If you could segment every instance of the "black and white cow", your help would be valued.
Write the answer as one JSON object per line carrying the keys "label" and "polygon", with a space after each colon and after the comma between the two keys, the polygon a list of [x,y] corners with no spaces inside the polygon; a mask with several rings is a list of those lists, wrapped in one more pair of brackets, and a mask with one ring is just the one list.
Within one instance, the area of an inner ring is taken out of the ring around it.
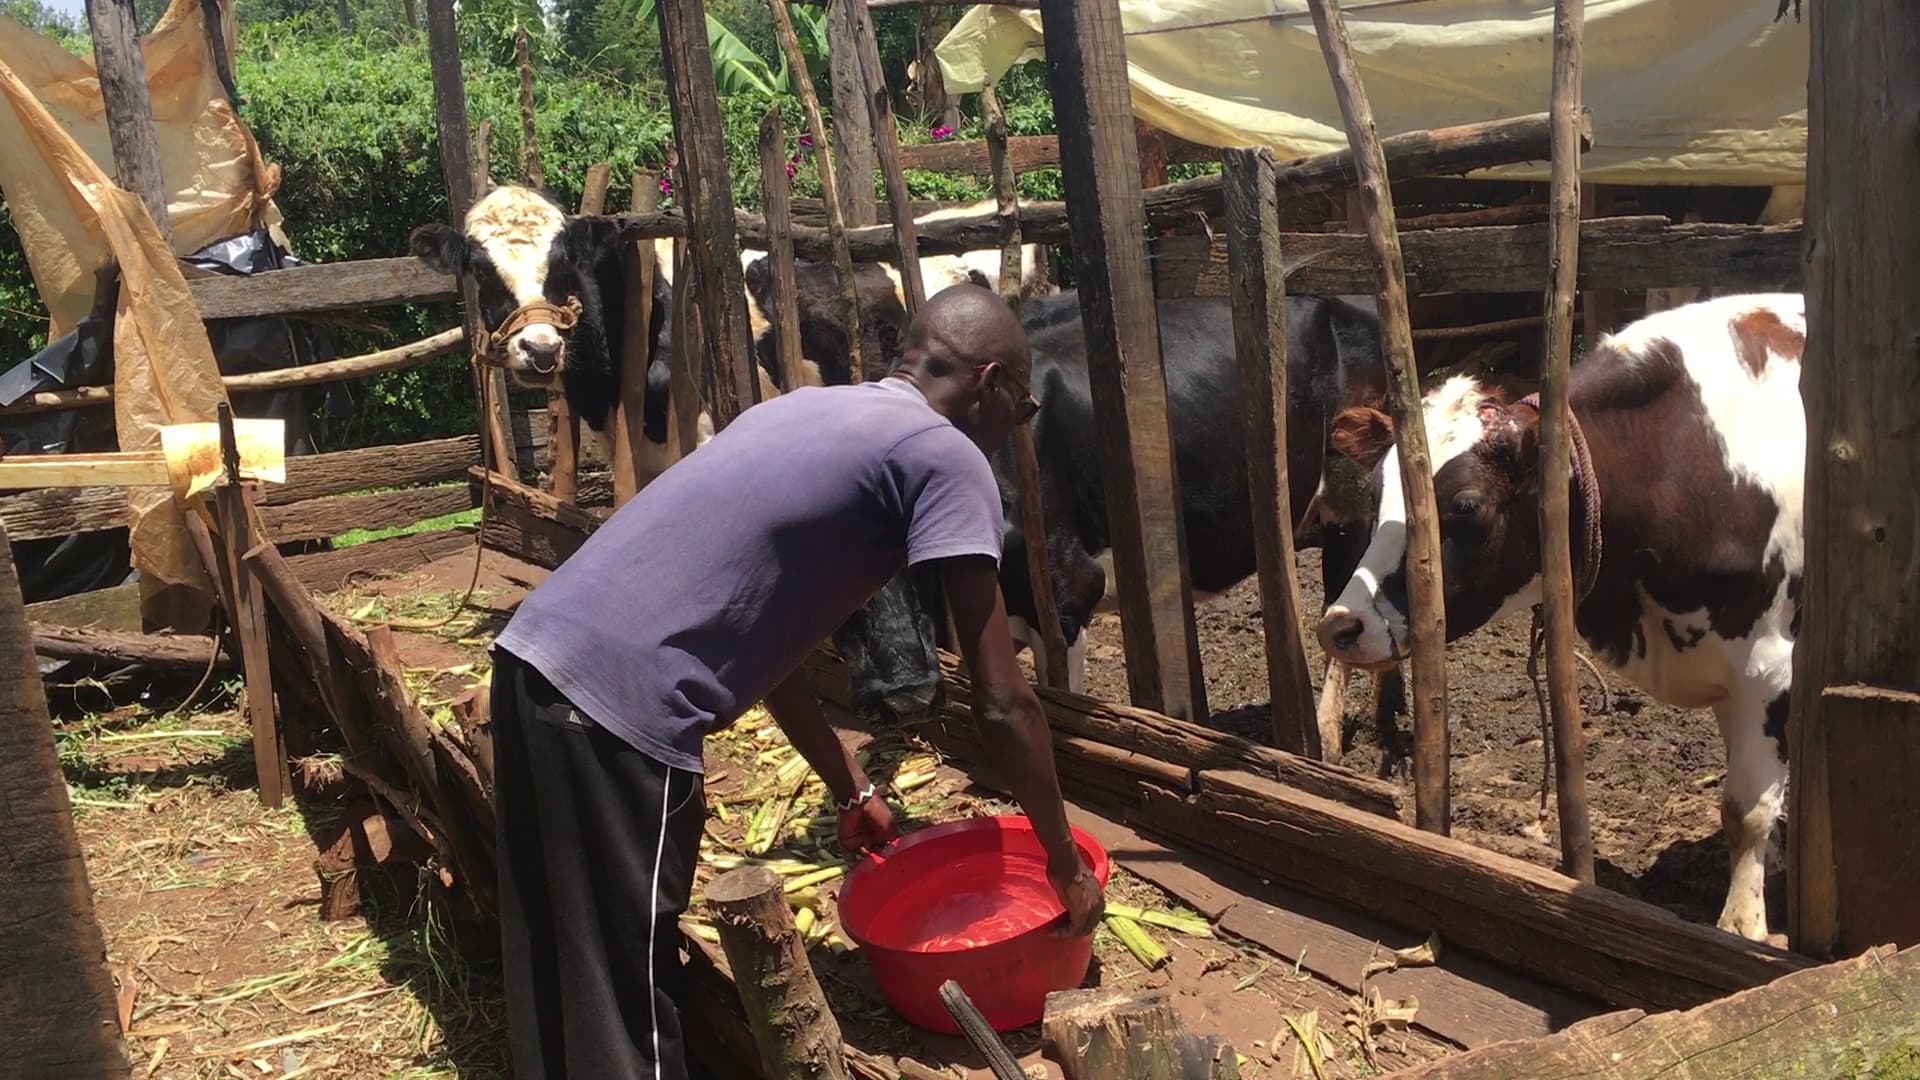
{"label": "black and white cow", "polygon": [[[1756,941],[1768,932],[1763,882],[1788,777],[1786,723],[1802,569],[1802,484],[1806,430],[1798,383],[1806,327],[1801,295],[1762,293],[1709,300],[1650,315],[1598,344],[1571,372],[1570,409],[1587,446],[1592,469],[1571,475],[1575,564],[1598,555],[1593,587],[1575,613],[1578,631],[1595,654],[1653,697],[1679,707],[1714,709],[1728,756],[1721,815],[1731,858],[1730,888],[1718,924]],[[1450,641],[1541,602],[1536,409],[1507,401],[1468,378],[1458,376],[1428,394],[1424,406],[1441,527],[1447,634]],[[1334,445],[1374,472],[1379,500],[1377,528],[1355,574],[1322,619],[1318,633],[1328,654],[1363,669],[1395,662],[1406,651],[1405,510],[1390,420],[1373,409],[1353,409],[1336,418]],[[1600,506],[1597,552],[1584,539],[1591,496]]]}
{"label": "black and white cow", "polygon": [[[1231,302],[1222,298],[1160,299],[1158,313],[1191,581],[1198,600],[1223,592],[1254,573],[1255,557],[1246,453],[1240,422]],[[1042,407],[1031,423],[1048,526],[1044,541],[1054,597],[1069,651],[1069,689],[1084,687],[1084,632],[1094,613],[1110,605],[1113,584],[1105,499],[1087,365],[1087,348],[1076,293],[1067,292],[1028,303],[1021,314],[1033,355],[1032,391]],[[1288,298],[1288,454],[1293,518],[1302,523],[1299,545],[1323,549],[1323,579],[1337,588],[1351,574],[1369,535],[1365,520],[1349,517],[1372,513],[1368,473],[1328,454],[1328,426],[1343,407],[1382,401],[1385,387],[1376,313],[1371,298]],[[888,606],[869,609],[861,649],[876,659],[848,656],[856,699],[868,708],[900,693],[899,680],[927,692],[935,663],[929,643],[917,650],[910,630],[884,619],[914,606],[896,597]],[[1001,586],[1014,636],[1035,651],[1036,666],[1045,666],[1044,645],[1034,626],[1033,596],[1010,451],[995,458],[1005,516]],[[1323,712],[1323,743],[1339,747],[1338,713]],[[1388,696],[1398,689],[1398,674],[1384,681]],[[1344,671],[1330,672],[1329,686],[1344,682]]]}

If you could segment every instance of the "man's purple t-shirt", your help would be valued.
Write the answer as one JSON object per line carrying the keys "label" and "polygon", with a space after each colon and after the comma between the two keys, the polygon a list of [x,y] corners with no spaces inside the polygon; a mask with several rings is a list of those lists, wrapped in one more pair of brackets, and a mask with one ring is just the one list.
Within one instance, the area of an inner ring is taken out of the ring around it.
{"label": "man's purple t-shirt", "polygon": [[702,739],[760,700],[903,566],[956,556],[1001,556],[1002,507],[994,476],[983,453],[904,379],[890,377],[870,384],[798,389],[750,408],[705,445],[666,471],[614,515],[522,603],[496,644],[534,667],[593,721],[667,766],[702,772]]}

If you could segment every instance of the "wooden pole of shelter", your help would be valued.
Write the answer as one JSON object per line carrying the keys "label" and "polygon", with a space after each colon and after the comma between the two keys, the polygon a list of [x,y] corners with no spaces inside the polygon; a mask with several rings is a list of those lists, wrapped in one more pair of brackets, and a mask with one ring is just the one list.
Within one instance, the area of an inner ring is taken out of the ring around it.
{"label": "wooden pole of shelter", "polygon": [[1445,616],[1437,509],[1407,302],[1405,270],[1396,229],[1389,177],[1371,111],[1336,0],[1308,0],[1357,165],[1370,252],[1380,278],[1379,307],[1385,363],[1389,373],[1387,401],[1393,418],[1407,517],[1406,546],[1415,748],[1416,825],[1443,834],[1450,832],[1449,739],[1446,717]]}
{"label": "wooden pole of shelter", "polygon": [[[801,105],[813,147],[813,158],[822,193],[822,201],[849,345],[850,381],[859,383],[866,376],[864,350],[855,274],[845,235],[846,223],[837,172],[847,160],[830,152],[820,104],[811,80],[803,75],[807,66],[785,0],[769,0],[776,37],[785,56]],[[868,174],[868,197],[871,202],[870,168]]]}
{"label": "wooden pole of shelter", "polygon": [[787,170],[786,144],[780,106],[776,103],[767,110],[759,130],[759,154],[768,238],[767,261],[772,280],[774,342],[777,366],[783,389],[791,391],[804,383],[802,346],[799,325],[798,294],[791,234],[790,180]]}
{"label": "wooden pole of shelter", "polygon": [[894,263],[902,284],[904,306],[909,320],[926,298],[919,260],[915,221],[901,163],[897,125],[891,98],[888,91],[866,0],[845,0],[853,18],[854,34],[873,134],[891,211],[891,223],[898,253]]}
{"label": "wooden pole of shelter", "polygon": [[[1011,442],[1019,494],[1019,510],[1036,625],[1043,653],[1035,667],[1042,685],[1066,689],[1069,681],[1067,649],[1047,557],[1045,519],[1040,475],[1031,425],[1023,425],[1013,432]],[[1022,290],[1022,242],[1018,216],[1016,179],[1008,149],[1008,131],[1002,108],[992,84],[983,85],[980,94],[1001,235],[1000,296],[1017,311],[1020,305]]]}
{"label": "wooden pole of shelter", "polygon": [[1080,273],[1079,297],[1090,357],[1090,385],[1100,445],[1131,701],[1183,719],[1202,720],[1206,707],[1166,398],[1156,304],[1146,260],[1145,219],[1131,119],[1131,102],[1117,0],[1044,5],[1041,12],[1072,235]]}
{"label": "wooden pole of shelter", "polygon": [[767,1075],[798,1080],[846,1080],[841,1030],[816,979],[784,893],[782,879],[764,867],[743,867],[717,877],[704,892]]}
{"label": "wooden pole of shelter", "polygon": [[707,35],[704,0],[681,0],[656,5],[682,180],[674,191],[687,217],[689,259],[694,271],[676,284],[683,288],[697,284],[703,301],[699,306],[705,354],[711,358],[715,386],[709,408],[716,431],[726,426],[739,412],[759,400],[759,383],[754,374],[752,338],[748,328],[743,271],[740,262],[722,124]]}
{"label": "wooden pole of shelter", "polygon": [[519,99],[522,130],[521,135],[522,176],[526,184],[537,189],[545,186],[537,135],[533,72],[528,33],[523,23],[515,28],[516,65],[519,77]]}
{"label": "wooden pole of shelter", "polygon": [[[581,428],[580,418],[574,414],[563,390],[557,387],[547,391],[547,414],[549,429],[549,457],[546,490],[557,498],[571,502],[577,500]],[[584,177],[578,212],[583,215],[598,215],[604,213],[610,180],[611,165],[601,162],[590,166]],[[538,169],[537,158],[529,167]]]}
{"label": "wooden pole of shelter", "polygon": [[1324,758],[1306,655],[1295,561],[1288,469],[1286,301],[1274,157],[1268,148],[1226,150],[1223,159],[1223,182],[1240,399],[1246,447],[1274,745],[1291,752]]}
{"label": "wooden pole of shelter", "polygon": [[129,1068],[116,1018],[116,998],[67,785],[63,776],[31,640],[32,636],[4,526],[0,524],[0,778],[7,794],[5,828],[0,828],[0,910],[8,914],[0,926],[0,1016],[0,1049],[10,1074],[96,1080],[128,1077]]}
{"label": "wooden pole of shelter", "polygon": [[866,82],[856,26],[863,13],[857,0],[826,0],[826,19],[832,99],[834,158],[836,162],[839,198],[845,223],[851,227],[873,225],[878,219],[873,179],[875,164],[873,125],[867,102]]}
{"label": "wooden pole of shelter", "polygon": [[260,800],[268,807],[280,806],[290,785],[287,753],[276,710],[266,624],[257,579],[241,562],[241,556],[254,545],[256,514],[250,489],[240,476],[238,450],[230,406],[223,402],[218,407],[218,423],[225,477],[214,489],[214,512],[219,534],[220,556],[226,574],[228,615],[239,647]]}
{"label": "wooden pole of shelter", "polygon": [[1920,404],[1911,388],[1920,331],[1920,206],[1910,196],[1920,182],[1920,7],[1898,0],[1807,4],[1811,35],[1808,123],[1806,338],[1800,385],[1806,415],[1805,576],[1788,727],[1792,772],[1788,821],[1789,935],[1797,951],[1848,955],[1879,943],[1920,941],[1920,790],[1920,694],[1920,609],[1913,604],[1913,553],[1920,544],[1912,494],[1920,484],[1920,444],[1911,436]]}
{"label": "wooden pole of shelter", "polygon": [[[443,172],[448,193],[450,224],[462,230],[466,213],[475,198],[466,104],[453,0],[428,0],[429,55],[436,106],[436,129]],[[480,364],[476,358],[473,368],[492,467],[509,475],[519,475],[511,430],[506,379],[502,369]],[[462,275],[462,306],[469,344],[477,359],[486,331],[480,314],[477,288],[469,276]]]}
{"label": "wooden pole of shelter", "polygon": [[693,301],[698,291],[697,278],[686,244],[675,243],[676,271],[674,289],[673,352],[670,358],[669,418],[674,444],[673,461],[693,452],[698,447],[699,419],[703,412],[710,414],[710,380],[702,380],[703,371],[710,371],[710,366],[701,362],[706,355],[704,329],[700,306]]}
{"label": "wooden pole of shelter", "polygon": [[1581,109],[1584,0],[1556,0],[1551,107],[1555,125],[1550,185],[1549,284],[1545,298],[1540,393],[1539,465],[1542,483],[1538,510],[1542,549],[1543,601],[1548,688],[1557,771],[1556,784],[1563,873],[1592,884],[1595,870],[1586,794],[1586,747],[1574,654],[1576,643],[1574,616],[1580,598],[1575,596],[1570,537],[1570,415],[1568,397],[1574,298],[1577,270],[1581,178],[1577,126]]}
{"label": "wooden pole of shelter", "polygon": [[[641,487],[640,465],[647,446],[644,425],[646,383],[652,359],[653,337],[651,332],[654,276],[657,271],[653,242],[638,239],[624,252],[627,314],[620,346],[620,400],[610,419],[614,505],[616,509],[632,498]],[[637,213],[657,209],[660,195],[655,175],[636,169],[631,176],[630,209]]]}
{"label": "wooden pole of shelter", "polygon": [[86,9],[118,186],[141,197],[163,238],[171,238],[166,185],[160,161],[145,62],[140,46],[134,6],[131,0],[87,0]]}

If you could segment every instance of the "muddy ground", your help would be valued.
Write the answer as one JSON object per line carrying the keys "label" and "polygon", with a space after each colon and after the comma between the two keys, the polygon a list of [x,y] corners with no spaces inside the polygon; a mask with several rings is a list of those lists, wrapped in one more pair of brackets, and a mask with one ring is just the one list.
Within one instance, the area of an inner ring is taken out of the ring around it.
{"label": "muddy ground", "polygon": [[[1609,672],[1607,709],[1600,711],[1601,692],[1590,673],[1580,668],[1588,738],[1588,789],[1599,884],[1665,907],[1686,918],[1711,923],[1718,915],[1728,881],[1726,848],[1719,834],[1718,802],[1725,759],[1713,713],[1661,705]],[[1556,866],[1558,835],[1551,795],[1544,843],[1521,832],[1537,820],[1543,764],[1539,713],[1526,671],[1529,619],[1524,613],[1456,642],[1448,650],[1453,810],[1456,836],[1546,866]],[[1261,614],[1257,583],[1251,579],[1196,611],[1213,725],[1264,742],[1271,742]],[[1111,700],[1128,700],[1118,616],[1099,615],[1090,631],[1088,693]],[[1370,680],[1356,674],[1347,689],[1347,766],[1373,776],[1381,762],[1369,710]],[[1299,560],[1305,611],[1321,611],[1318,552],[1306,551]],[[1316,643],[1308,643],[1316,694],[1327,669]],[[1410,772],[1403,768],[1395,777],[1411,806],[1413,790]],[[1410,738],[1411,718],[1398,720],[1403,738]]]}

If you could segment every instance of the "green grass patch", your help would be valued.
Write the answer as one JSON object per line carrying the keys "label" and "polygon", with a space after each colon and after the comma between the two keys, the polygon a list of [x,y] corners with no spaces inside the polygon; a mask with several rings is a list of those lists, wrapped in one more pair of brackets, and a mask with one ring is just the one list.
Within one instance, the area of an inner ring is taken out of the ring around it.
{"label": "green grass patch", "polygon": [[335,548],[343,548],[378,540],[478,524],[481,511],[478,507],[426,519],[407,525],[376,529],[355,529],[339,535],[333,540]]}

